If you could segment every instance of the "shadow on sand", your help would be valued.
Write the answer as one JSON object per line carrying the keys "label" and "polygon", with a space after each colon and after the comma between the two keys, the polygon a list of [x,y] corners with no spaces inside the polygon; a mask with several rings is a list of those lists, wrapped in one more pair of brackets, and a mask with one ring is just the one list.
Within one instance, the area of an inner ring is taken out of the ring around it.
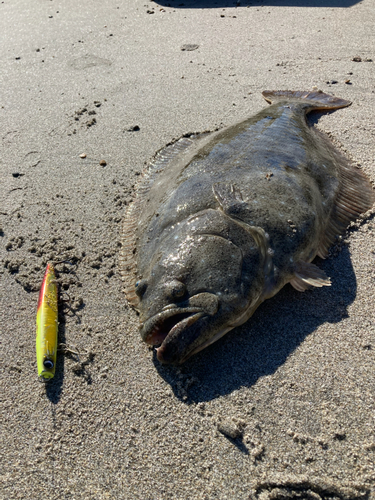
{"label": "shadow on sand", "polygon": [[313,7],[344,8],[348,8],[360,2],[357,0],[254,0],[252,1],[244,0],[164,0],[155,0],[156,5],[181,9],[225,8],[236,7],[252,7],[267,6],[290,7]]}

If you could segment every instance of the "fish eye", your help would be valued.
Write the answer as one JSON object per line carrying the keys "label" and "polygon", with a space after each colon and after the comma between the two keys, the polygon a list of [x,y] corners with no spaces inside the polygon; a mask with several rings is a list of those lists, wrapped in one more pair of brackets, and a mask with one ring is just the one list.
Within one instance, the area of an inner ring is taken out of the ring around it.
{"label": "fish eye", "polygon": [[54,365],[53,361],[49,359],[45,359],[43,362],[43,366],[47,369],[51,369],[55,366]]}
{"label": "fish eye", "polygon": [[145,280],[140,280],[135,283],[135,290],[136,294],[140,297],[142,297],[146,291],[147,287],[147,281]]}
{"label": "fish eye", "polygon": [[177,280],[173,282],[172,285],[170,292],[172,297],[175,298],[180,298],[184,296],[186,291],[186,288],[185,284]]}

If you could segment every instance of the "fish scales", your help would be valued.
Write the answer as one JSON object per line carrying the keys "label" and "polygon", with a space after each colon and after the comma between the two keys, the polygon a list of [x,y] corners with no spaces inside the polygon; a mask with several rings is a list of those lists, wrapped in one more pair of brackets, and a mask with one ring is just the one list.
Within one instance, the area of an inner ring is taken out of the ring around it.
{"label": "fish scales", "polygon": [[129,303],[139,311],[141,336],[147,343],[157,346],[157,358],[164,363],[180,363],[250,318],[263,301],[273,296],[288,282],[300,292],[312,287],[330,286],[330,279],[312,261],[318,255],[324,259],[336,236],[343,233],[348,223],[373,206],[374,196],[370,183],[361,171],[353,167],[327,136],[307,123],[306,114],[314,110],[334,110],[351,104],[347,101],[319,92],[266,91],[262,94],[271,105],[248,119],[219,131],[185,137],[161,151],[151,165],[135,201],[128,211],[124,224],[121,270]]}

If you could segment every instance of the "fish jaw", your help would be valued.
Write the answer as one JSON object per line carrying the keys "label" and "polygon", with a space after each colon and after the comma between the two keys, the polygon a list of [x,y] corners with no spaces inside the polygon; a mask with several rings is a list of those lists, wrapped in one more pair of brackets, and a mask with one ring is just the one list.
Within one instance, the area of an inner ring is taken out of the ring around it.
{"label": "fish jaw", "polygon": [[[158,359],[161,363],[166,364],[182,364],[189,358],[207,347],[215,342],[223,336],[228,332],[234,328],[233,326],[225,326],[204,341],[192,346],[191,348],[184,353],[181,353],[177,358],[176,351],[176,345],[172,342],[170,338],[165,341],[161,346],[156,349]],[[200,331],[197,336],[198,338],[200,335]]]}
{"label": "fish jaw", "polygon": [[201,317],[205,315],[204,311],[192,308],[183,308],[173,307],[154,316],[141,326],[141,337],[147,344],[154,345],[160,345],[170,333],[175,333],[185,327],[190,326]]}
{"label": "fish jaw", "polygon": [[209,330],[207,327],[210,318],[203,312],[199,312],[183,320],[174,327],[168,334],[160,346],[156,349],[158,361],[164,364],[182,364],[189,356],[201,349],[197,349],[196,345],[202,343],[202,334],[208,335]]}
{"label": "fish jaw", "polygon": [[146,343],[156,346],[160,346],[157,350],[157,354],[159,361],[166,364],[173,363],[179,363],[186,359],[191,351],[196,349],[196,345],[202,333],[205,332],[205,326],[209,320],[215,317],[220,305],[218,297],[215,294],[204,292],[195,295],[188,300],[179,304],[170,304],[164,307],[162,311],[148,319],[140,328],[141,336]]}

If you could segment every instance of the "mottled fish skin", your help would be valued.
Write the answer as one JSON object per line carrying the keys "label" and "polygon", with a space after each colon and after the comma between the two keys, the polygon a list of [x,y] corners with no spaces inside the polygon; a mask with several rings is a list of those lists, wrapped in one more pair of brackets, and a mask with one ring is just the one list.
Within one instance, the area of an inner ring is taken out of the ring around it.
{"label": "mottled fish skin", "polygon": [[121,266],[129,302],[140,312],[141,336],[147,343],[158,346],[157,357],[162,363],[181,363],[235,327],[245,322],[263,301],[273,296],[289,281],[298,291],[331,284],[324,272],[310,262],[318,255],[324,258],[336,236],[343,233],[349,223],[371,207],[374,199],[372,189],[366,177],[335,148],[326,136],[307,123],[306,114],[313,110],[330,110],[348,106],[350,102],[319,92],[269,91],[262,94],[272,105],[246,120],[215,133],[184,138],[160,152],[151,166],[149,174],[125,220]]}

